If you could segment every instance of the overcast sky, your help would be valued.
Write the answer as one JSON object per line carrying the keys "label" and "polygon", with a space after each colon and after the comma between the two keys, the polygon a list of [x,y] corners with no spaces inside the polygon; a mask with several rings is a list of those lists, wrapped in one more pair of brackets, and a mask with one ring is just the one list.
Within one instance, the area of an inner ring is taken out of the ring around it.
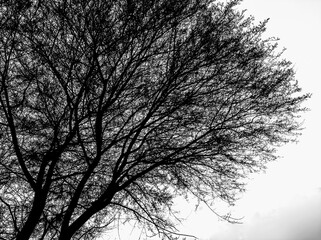
{"label": "overcast sky", "polygon": [[248,190],[232,211],[236,216],[244,217],[242,225],[233,225],[222,222],[218,222],[216,217],[204,208],[200,212],[189,214],[189,219],[184,225],[188,232],[197,236],[202,240],[321,240],[321,161],[320,156],[321,116],[320,112],[321,94],[321,0],[244,0],[239,7],[247,10],[247,14],[253,15],[258,22],[270,17],[266,36],[280,37],[280,49],[284,47],[287,49],[283,56],[293,62],[299,84],[305,92],[309,92],[313,94],[312,98],[305,105],[312,110],[303,114],[305,128],[297,144],[291,144],[281,148],[277,154],[284,156],[276,162],[269,164],[266,174],[254,175],[248,186]]}
{"label": "overcast sky", "polygon": [[[305,92],[309,92],[313,94],[312,98],[304,105],[312,110],[303,114],[305,128],[302,133],[297,144],[291,144],[281,148],[277,153],[283,157],[275,162],[269,164],[265,174],[253,175],[246,192],[231,211],[235,217],[243,217],[243,224],[232,225],[218,220],[216,216],[204,207],[201,206],[197,212],[193,211],[192,206],[184,205],[180,202],[180,208],[185,210],[182,213],[187,219],[181,228],[184,232],[198,236],[200,240],[321,240],[321,165],[320,156],[321,116],[320,111],[321,91],[321,0],[244,0],[239,9],[247,9],[247,15],[253,15],[258,22],[270,17],[267,27],[266,36],[280,37],[280,50],[284,47],[287,49],[283,56],[293,62],[299,84]],[[121,239],[137,239],[137,235],[127,236],[120,232]],[[218,210],[224,212],[224,208],[217,206]]]}

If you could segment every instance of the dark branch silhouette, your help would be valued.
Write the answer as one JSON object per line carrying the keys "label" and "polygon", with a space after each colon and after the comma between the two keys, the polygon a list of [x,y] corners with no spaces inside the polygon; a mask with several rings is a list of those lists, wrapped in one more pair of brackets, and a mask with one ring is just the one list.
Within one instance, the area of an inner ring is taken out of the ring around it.
{"label": "dark branch silhouette", "polygon": [[261,35],[265,30],[266,21],[257,25],[234,7],[240,1],[234,1],[224,4],[206,0],[91,0],[29,0],[19,1],[1,1],[0,14],[0,206],[0,239],[60,239],[94,239],[120,217],[138,221],[151,233],[174,240],[175,227],[172,215],[172,199],[179,195],[195,196],[198,200],[210,205],[214,199],[221,199],[232,205],[237,193],[244,190],[243,179],[251,172],[264,168],[266,162],[273,160],[275,147],[294,139],[300,128],[297,118],[302,110],[299,104],[310,96],[300,94],[290,61],[282,60],[276,49],[275,39],[262,39]]}

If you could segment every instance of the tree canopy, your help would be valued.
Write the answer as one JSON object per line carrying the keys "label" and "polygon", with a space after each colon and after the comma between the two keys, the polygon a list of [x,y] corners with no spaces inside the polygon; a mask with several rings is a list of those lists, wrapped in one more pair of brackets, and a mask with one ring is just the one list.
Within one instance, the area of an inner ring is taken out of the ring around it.
{"label": "tree canopy", "polygon": [[262,170],[267,162],[275,159],[275,147],[295,139],[300,127],[298,116],[304,110],[299,104],[310,96],[300,93],[291,63],[283,59],[274,38],[263,39],[266,21],[256,24],[235,7],[240,1],[222,3],[210,0],[28,0],[20,1],[8,0],[0,3],[0,197],[0,239],[60,239],[94,239],[118,218],[134,219],[150,232],[172,240],[175,236],[172,209],[173,198],[179,195],[193,196],[210,205],[214,199],[221,199],[233,205],[237,193],[244,190],[244,179],[250,172]]}

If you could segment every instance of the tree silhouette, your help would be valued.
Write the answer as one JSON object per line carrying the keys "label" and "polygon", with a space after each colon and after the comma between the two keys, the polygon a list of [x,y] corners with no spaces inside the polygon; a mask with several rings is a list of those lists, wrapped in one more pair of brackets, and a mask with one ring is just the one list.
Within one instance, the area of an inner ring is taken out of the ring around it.
{"label": "tree silhouette", "polygon": [[294,139],[301,125],[295,120],[302,109],[299,104],[310,96],[300,94],[290,61],[282,60],[276,49],[275,39],[264,39],[260,36],[265,30],[266,21],[257,25],[234,7],[240,1],[232,1],[225,4],[207,0],[94,0],[32,0],[18,1],[1,1],[0,18],[0,70],[1,74],[0,93],[0,144],[0,239],[94,239],[118,218],[135,219],[153,233],[169,239],[173,238],[172,199],[179,195],[193,196],[210,205],[213,199],[221,199],[233,205],[236,193],[245,189],[242,180],[249,172],[263,169],[266,162],[274,159],[274,147]]}

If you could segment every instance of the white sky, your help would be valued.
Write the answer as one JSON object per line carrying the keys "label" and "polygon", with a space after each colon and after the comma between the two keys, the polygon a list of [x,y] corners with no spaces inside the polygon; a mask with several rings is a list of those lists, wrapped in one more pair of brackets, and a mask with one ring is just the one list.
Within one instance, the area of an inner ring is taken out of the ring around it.
{"label": "white sky", "polygon": [[[294,63],[298,81],[304,92],[309,92],[313,94],[312,98],[304,105],[312,110],[303,114],[304,124],[305,129],[302,133],[297,144],[291,144],[281,148],[277,154],[284,156],[275,162],[269,164],[266,174],[254,175],[248,186],[248,190],[232,211],[235,217],[244,217],[243,224],[232,225],[218,220],[214,214],[202,207],[194,214],[192,206],[182,205],[183,215],[188,218],[182,227],[182,231],[197,236],[202,240],[321,240],[321,163],[319,154],[321,130],[321,117],[319,104],[321,103],[321,13],[321,0],[244,0],[238,8],[247,10],[247,14],[253,15],[258,22],[270,17],[266,36],[280,37],[280,49],[286,46],[287,50],[283,56]],[[131,237],[122,237],[121,239],[137,240],[137,236],[132,235]]]}

